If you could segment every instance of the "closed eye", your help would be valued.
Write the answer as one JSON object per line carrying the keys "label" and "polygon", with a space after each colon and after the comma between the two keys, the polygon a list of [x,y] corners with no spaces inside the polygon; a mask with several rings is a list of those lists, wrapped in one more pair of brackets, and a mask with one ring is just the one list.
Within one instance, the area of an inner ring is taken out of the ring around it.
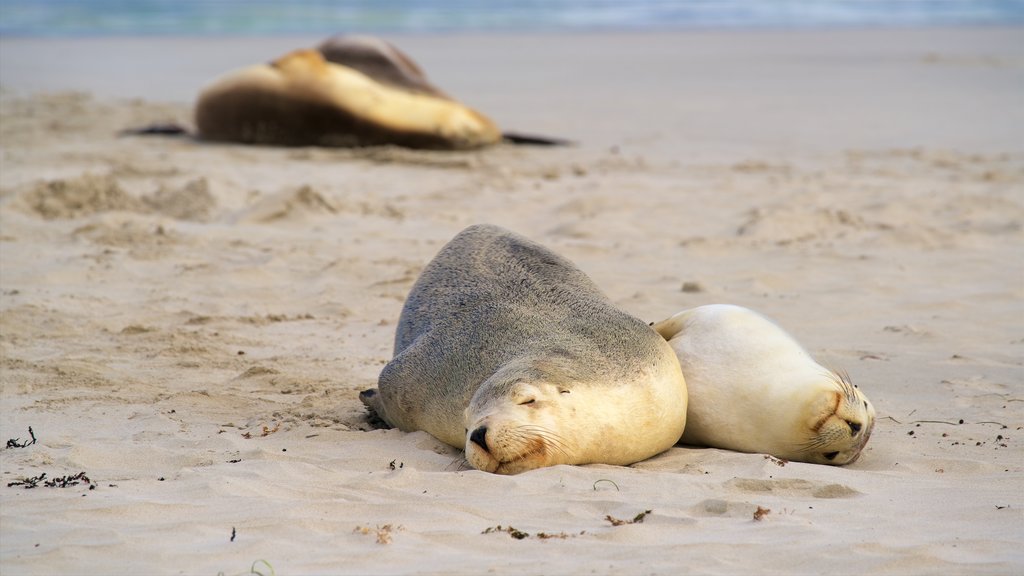
{"label": "closed eye", "polygon": [[529,399],[519,403],[519,405],[529,405],[535,403],[535,399]]}

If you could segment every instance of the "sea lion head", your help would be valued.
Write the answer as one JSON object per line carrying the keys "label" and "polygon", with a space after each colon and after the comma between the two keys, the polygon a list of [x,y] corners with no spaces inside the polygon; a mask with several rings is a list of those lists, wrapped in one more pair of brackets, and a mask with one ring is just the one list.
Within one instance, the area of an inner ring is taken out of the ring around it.
{"label": "sea lion head", "polygon": [[477,390],[465,412],[466,431],[465,450],[467,460],[475,469],[504,474],[513,474],[541,467],[572,463],[572,454],[577,450],[574,438],[566,432],[564,423],[571,420],[577,403],[573,393],[574,383],[561,371],[545,370],[545,363],[529,363],[525,365],[517,362],[501,368]]}
{"label": "sea lion head", "polygon": [[610,369],[592,354],[555,349],[538,359],[519,359],[500,368],[476,390],[465,412],[465,453],[468,464],[477,469],[502,474],[514,474],[533,469],[561,464],[576,465],[598,462],[625,465],[647,458],[672,446],[679,438],[685,425],[686,405],[685,381],[670,349],[665,346],[649,365],[638,365],[635,369],[616,377],[609,376]]}
{"label": "sea lion head", "polygon": [[875,421],[875,409],[862,392],[854,386],[845,372],[826,371],[824,377],[828,379],[826,386],[831,390],[818,396],[808,407],[811,417],[806,421],[808,441],[799,447],[802,460],[819,464],[846,465],[856,461],[869,440]]}

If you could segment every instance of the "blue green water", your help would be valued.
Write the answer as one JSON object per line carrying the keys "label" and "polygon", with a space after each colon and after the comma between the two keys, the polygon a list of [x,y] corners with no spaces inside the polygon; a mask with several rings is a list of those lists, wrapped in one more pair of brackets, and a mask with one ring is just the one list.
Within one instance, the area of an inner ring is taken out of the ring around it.
{"label": "blue green water", "polygon": [[1024,23],[1024,0],[513,0],[357,0],[343,1],[307,0],[0,0],[0,36],[214,35],[268,35],[355,32],[434,32],[618,30],[681,28],[749,28],[991,25]]}

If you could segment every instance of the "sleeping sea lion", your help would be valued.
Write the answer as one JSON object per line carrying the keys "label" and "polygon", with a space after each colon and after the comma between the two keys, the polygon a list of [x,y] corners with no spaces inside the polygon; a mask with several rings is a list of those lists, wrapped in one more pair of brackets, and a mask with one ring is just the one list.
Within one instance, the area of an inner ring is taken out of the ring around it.
{"label": "sleeping sea lion", "polygon": [[732,305],[708,305],[681,312],[652,326],[669,342],[678,357],[687,383],[689,396],[687,422],[682,441],[687,444],[766,454],[790,460],[839,465],[852,463],[859,457],[870,437],[875,420],[875,410],[861,391],[851,383],[847,375],[822,367],[788,334],[777,325],[752,310]]}
{"label": "sleeping sea lion", "polygon": [[402,311],[395,335],[394,357],[381,372],[377,388],[361,392],[360,399],[387,423],[404,431],[422,430],[465,452],[469,464],[484,471],[509,474],[551,465],[599,463],[625,465],[648,458],[671,447],[681,436],[686,420],[686,385],[677,360],[668,343],[646,324],[613,306],[592,281],[569,261],[542,246],[499,227],[482,225],[469,227],[443,247],[414,284]]}

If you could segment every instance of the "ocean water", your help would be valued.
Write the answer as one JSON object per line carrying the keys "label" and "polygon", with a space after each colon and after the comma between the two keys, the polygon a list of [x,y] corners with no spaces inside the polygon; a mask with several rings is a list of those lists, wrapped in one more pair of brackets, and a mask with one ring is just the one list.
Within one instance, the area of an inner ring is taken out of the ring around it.
{"label": "ocean water", "polygon": [[682,28],[773,28],[984,25],[1024,23],[1024,0],[557,0],[294,0],[0,0],[0,36],[210,35],[273,35],[347,32],[352,33],[619,30]]}

